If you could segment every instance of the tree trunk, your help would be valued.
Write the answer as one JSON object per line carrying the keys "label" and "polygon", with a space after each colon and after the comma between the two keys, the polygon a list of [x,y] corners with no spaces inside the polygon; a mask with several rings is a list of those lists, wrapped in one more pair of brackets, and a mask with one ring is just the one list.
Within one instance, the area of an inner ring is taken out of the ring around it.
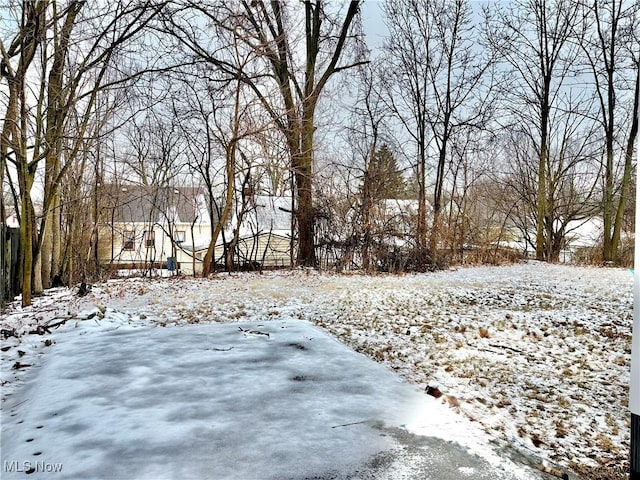
{"label": "tree trunk", "polygon": [[445,126],[440,145],[434,194],[433,215],[433,223],[429,246],[430,253],[436,260],[440,237],[441,221],[442,199],[447,149],[448,136],[449,134],[447,125],[448,125],[450,118],[448,113],[445,113]]}
{"label": "tree trunk", "polygon": [[54,218],[53,211],[49,210],[46,214],[46,218],[44,224],[44,229],[42,233],[42,241],[39,256],[38,254],[39,263],[38,261],[39,266],[37,268],[40,272],[42,285],[45,287],[49,287],[50,283],[52,268],[53,244],[53,224],[55,220]]}
{"label": "tree trunk", "polygon": [[[25,307],[31,305],[33,263],[33,225],[34,221],[33,216],[33,211],[29,191],[33,182],[22,172],[20,180],[22,193],[21,204],[20,239],[22,290],[22,306]],[[25,169],[27,165],[22,165]]]}
{"label": "tree trunk", "polygon": [[52,265],[51,272],[51,278],[61,274],[62,268],[62,207],[60,190],[58,189],[55,196],[53,211],[53,215],[54,219],[52,225],[52,256],[51,261]]}
{"label": "tree trunk", "polygon": [[371,199],[370,184],[368,166],[366,166],[364,174],[364,181],[362,199],[362,221],[363,225],[362,246],[362,267],[364,271],[368,272],[370,268],[371,230]]}
{"label": "tree trunk", "polygon": [[215,261],[215,246],[221,231],[229,220],[233,207],[234,186],[235,178],[235,148],[231,148],[227,153],[226,166],[227,179],[225,199],[225,203],[221,215],[216,224],[206,253],[203,262],[203,277],[207,277],[214,271]]}
{"label": "tree trunk", "polygon": [[370,170],[375,150],[375,139],[369,154],[369,158],[365,167],[364,174],[362,198],[362,222],[363,226],[362,243],[362,266],[363,270],[369,272],[371,261],[372,219],[372,206],[373,202],[372,193],[371,176],[372,172]]}
{"label": "tree trunk", "polygon": [[546,260],[545,221],[547,214],[547,187],[546,183],[547,177],[547,163],[548,151],[547,140],[548,120],[547,107],[542,104],[541,127],[541,145],[539,154],[538,173],[537,197],[536,224],[536,260]]}
{"label": "tree trunk", "polygon": [[425,251],[427,247],[427,225],[426,216],[427,212],[426,203],[426,149],[424,135],[424,129],[421,125],[418,146],[418,163],[417,167],[418,195],[418,204],[416,236],[416,244],[418,251]]}
{"label": "tree trunk", "polygon": [[303,122],[301,129],[301,151],[294,156],[294,165],[297,193],[297,206],[296,215],[299,236],[297,261],[299,266],[312,267],[317,267],[317,261],[315,251],[315,233],[314,229],[315,217],[312,188],[313,180],[313,142],[314,126],[313,122],[316,98],[312,98],[304,107]]}
{"label": "tree trunk", "polygon": [[612,238],[612,254],[614,261],[619,261],[619,246],[624,218],[624,214],[631,191],[632,181],[633,157],[634,147],[638,133],[639,125],[639,112],[640,80],[640,65],[636,65],[636,80],[634,92],[635,96],[634,104],[632,114],[632,123],[626,145],[624,170],[618,207],[616,213]]}
{"label": "tree trunk", "polygon": [[298,233],[299,237],[297,262],[299,266],[316,267],[316,260],[314,240],[314,212],[312,196],[312,181],[310,168],[296,167],[297,204],[296,217],[298,225]]}
{"label": "tree trunk", "polygon": [[226,148],[226,178],[225,203],[221,214],[215,227],[206,253],[203,262],[203,277],[206,277],[213,272],[215,265],[215,246],[220,233],[230,218],[233,208],[236,172],[236,152],[238,139],[240,120],[240,97],[241,85],[239,80],[235,90],[234,103],[234,114],[232,128],[232,137]]}
{"label": "tree trunk", "polygon": [[[608,111],[605,118],[606,125],[605,129],[606,143],[606,158],[603,203],[603,255],[605,261],[616,261],[616,256],[617,245],[614,245],[614,218],[615,214],[614,199],[614,137],[614,106],[615,98],[613,86],[613,71],[609,72],[608,105]],[[626,173],[626,164],[625,166],[625,175]]]}

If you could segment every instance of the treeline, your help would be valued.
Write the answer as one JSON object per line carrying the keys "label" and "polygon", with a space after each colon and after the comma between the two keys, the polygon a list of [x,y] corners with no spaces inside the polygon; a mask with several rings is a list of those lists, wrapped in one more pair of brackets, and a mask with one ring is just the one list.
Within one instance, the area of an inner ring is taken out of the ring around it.
{"label": "treeline", "polygon": [[516,241],[542,260],[557,261],[576,228],[596,219],[601,233],[597,261],[623,263],[629,254],[626,235],[632,231],[640,56],[640,4],[631,0],[516,0],[509,2],[386,0],[381,2],[157,0],[89,2],[78,0],[10,0],[0,11],[1,196],[0,221],[15,215],[20,225],[22,302],[26,305],[56,277],[72,283],[99,274],[98,234],[103,210],[98,192],[104,184],[198,186],[207,198],[210,218],[215,223],[203,273],[213,269],[213,248],[222,229],[254,194],[292,197],[296,265],[317,267],[320,256],[331,250],[337,268],[428,270],[464,258],[464,251],[495,253]]}

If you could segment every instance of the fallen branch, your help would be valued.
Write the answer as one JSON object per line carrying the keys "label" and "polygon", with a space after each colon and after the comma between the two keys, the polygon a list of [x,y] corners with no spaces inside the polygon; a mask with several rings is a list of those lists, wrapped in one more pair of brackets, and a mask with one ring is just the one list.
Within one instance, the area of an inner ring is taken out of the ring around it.
{"label": "fallen branch", "polygon": [[364,420],[362,421],[354,422],[338,425],[333,426],[330,428],[336,428],[350,426],[355,425],[368,423],[368,420]]}
{"label": "fallen branch", "polygon": [[20,362],[16,362],[13,366],[12,368],[16,370],[18,369],[30,367],[33,365],[29,364],[24,364]]}
{"label": "fallen branch", "polygon": [[270,334],[266,332],[262,332],[257,330],[243,329],[242,327],[238,327],[240,331],[244,333],[245,335],[247,334],[260,335],[269,337],[271,335]]}
{"label": "fallen branch", "polygon": [[[63,317],[60,321],[53,323],[49,323],[45,325],[37,325],[34,330],[28,331],[28,334],[37,335],[51,334],[51,328],[57,328],[62,325],[63,325],[69,320],[75,318],[72,314],[71,316]],[[58,317],[51,320],[55,320],[61,317]],[[4,335],[4,329],[3,332]]]}
{"label": "fallen branch", "polygon": [[[47,327],[50,328],[57,328],[62,325],[63,325],[68,321],[76,317],[72,315],[71,316],[65,317],[61,320],[58,322],[52,324],[48,324]],[[56,318],[52,319],[55,320],[55,319]]]}
{"label": "fallen branch", "polygon": [[32,330],[28,331],[28,334],[44,335],[46,333],[51,335],[51,331],[49,330],[49,326],[42,325],[38,325],[35,330]]}
{"label": "fallen branch", "polygon": [[503,345],[493,344],[489,344],[490,347],[499,348],[500,348],[512,351],[516,353],[522,353],[522,351],[518,349],[511,347]]}

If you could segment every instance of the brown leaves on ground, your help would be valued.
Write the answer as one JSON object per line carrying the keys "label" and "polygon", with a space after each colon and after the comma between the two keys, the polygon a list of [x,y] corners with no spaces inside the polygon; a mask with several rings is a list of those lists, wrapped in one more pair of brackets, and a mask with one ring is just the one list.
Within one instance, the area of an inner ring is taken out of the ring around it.
{"label": "brown leaves on ground", "polygon": [[590,467],[573,462],[570,463],[570,468],[584,480],[628,480],[629,476],[630,466],[629,461],[624,461],[620,462],[614,461],[608,464],[595,467]]}

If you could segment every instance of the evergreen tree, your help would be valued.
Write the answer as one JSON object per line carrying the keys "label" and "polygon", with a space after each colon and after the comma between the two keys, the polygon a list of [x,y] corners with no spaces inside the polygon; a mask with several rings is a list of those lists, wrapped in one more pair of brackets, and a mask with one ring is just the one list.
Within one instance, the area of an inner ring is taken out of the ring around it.
{"label": "evergreen tree", "polygon": [[393,153],[387,145],[384,145],[377,150],[366,169],[363,187],[363,192],[373,202],[384,199],[398,199],[407,198],[407,193],[406,182],[398,166],[397,161]]}

